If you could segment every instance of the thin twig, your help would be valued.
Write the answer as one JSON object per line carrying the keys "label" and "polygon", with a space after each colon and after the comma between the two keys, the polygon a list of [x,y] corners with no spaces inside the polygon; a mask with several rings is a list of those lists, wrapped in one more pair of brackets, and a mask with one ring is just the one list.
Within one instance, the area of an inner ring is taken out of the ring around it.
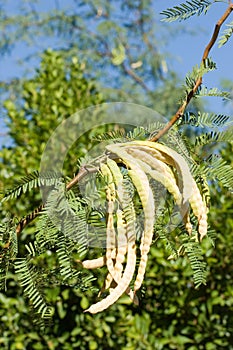
{"label": "thin twig", "polygon": [[[165,126],[163,129],[162,129],[156,134],[151,138],[149,140],[153,142],[155,142],[159,140],[176,122],[183,114],[188,104],[195,94],[195,93],[202,83],[202,77],[199,77],[196,81],[195,85],[191,91],[190,91],[182,105],[179,108],[175,114],[171,119]],[[216,24],[215,27],[213,34],[211,38],[204,51],[202,58],[202,62],[203,62],[207,59],[211,49],[215,43],[218,37],[219,31],[222,25],[231,13],[233,10],[233,3],[229,3],[229,5],[227,9],[223,15]]]}
{"label": "thin twig", "polygon": [[126,63],[125,65],[123,62],[122,67],[126,74],[133,78],[133,80],[134,80],[145,89],[145,91],[149,92],[149,89],[142,79],[132,70],[128,68],[127,69]]}
{"label": "thin twig", "polygon": [[[150,141],[155,142],[165,134],[175,123],[183,114],[185,109],[194,95],[198,88],[202,83],[202,77],[199,77],[196,82],[194,87],[187,96],[185,101],[180,107],[176,113],[163,129],[159,131],[156,135],[151,138]],[[203,54],[202,63],[208,56],[210,51],[217,39],[220,29],[222,25],[231,13],[233,10],[233,3],[230,3],[227,9],[216,25],[212,36],[210,41],[206,47]],[[45,205],[42,204],[37,208],[29,215],[25,218],[21,219],[16,228],[17,235],[19,235],[26,226],[39,215],[39,214],[43,209]],[[89,173],[98,171],[96,168],[89,168],[82,167],[77,175],[66,185],[66,189],[69,190],[76,184],[85,176]],[[123,66],[124,70],[146,89],[149,89],[145,85],[140,79],[138,76],[134,76],[131,71],[129,72],[125,66]],[[7,248],[7,244],[4,248]]]}
{"label": "thin twig", "polygon": [[[18,236],[19,235],[25,227],[37,217],[41,212],[44,208],[44,204],[41,204],[40,206],[35,209],[32,213],[21,219],[16,228],[16,232]],[[66,190],[68,191],[84,177],[89,173],[93,173],[97,171],[99,169],[95,168],[88,168],[84,166],[83,166],[80,170],[78,174],[66,185]]]}

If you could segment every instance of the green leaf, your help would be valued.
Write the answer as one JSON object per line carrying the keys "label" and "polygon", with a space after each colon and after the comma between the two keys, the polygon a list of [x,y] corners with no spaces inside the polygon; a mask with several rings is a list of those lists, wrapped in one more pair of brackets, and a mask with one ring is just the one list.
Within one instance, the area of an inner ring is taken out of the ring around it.
{"label": "green leaf", "polygon": [[223,127],[232,125],[233,122],[231,117],[229,116],[224,115],[220,114],[208,113],[204,112],[204,113],[199,112],[195,114],[191,112],[186,112],[178,122],[179,125],[189,125],[197,127],[205,128],[209,127],[212,128]]}
{"label": "green leaf", "polygon": [[228,27],[228,28],[224,30],[222,35],[219,39],[218,43],[218,47],[221,47],[226,44],[232,35],[233,33],[233,21],[228,24],[225,25]]}
{"label": "green leaf", "polygon": [[111,60],[112,60],[113,65],[121,65],[124,61],[126,58],[125,49],[123,45],[121,44],[120,44],[115,48],[113,48],[111,52],[112,56]]}
{"label": "green leaf", "polygon": [[161,20],[164,21],[170,22],[178,20],[180,21],[185,20],[192,16],[197,14],[199,16],[203,11],[205,15],[206,13],[212,4],[212,2],[207,0],[191,0],[181,4],[179,6],[175,6],[172,8],[168,8],[168,9],[161,12],[162,16],[163,15],[167,17]]}

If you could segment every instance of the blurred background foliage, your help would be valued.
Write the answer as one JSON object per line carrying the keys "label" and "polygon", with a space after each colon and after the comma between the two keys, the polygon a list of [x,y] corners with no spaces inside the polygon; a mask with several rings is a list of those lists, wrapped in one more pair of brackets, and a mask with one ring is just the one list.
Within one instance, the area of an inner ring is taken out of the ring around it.
{"label": "blurred background foliage", "polygon": [[[80,109],[103,102],[122,101],[139,103],[153,108],[169,117],[176,109],[181,90],[178,86],[178,78],[175,73],[167,70],[166,59],[160,52],[160,45],[165,42],[156,31],[156,26],[151,9],[154,1],[74,1],[72,12],[58,6],[53,10],[43,13],[36,10],[36,1],[21,1],[21,9],[13,16],[8,16],[1,0],[1,29],[4,33],[0,42],[1,54],[8,54],[16,43],[23,41],[35,44],[35,39],[42,43],[48,37],[57,42],[56,50],[40,48],[33,55],[34,59],[40,53],[40,66],[27,76],[7,82],[1,80],[2,104],[1,110],[7,125],[11,142],[0,149],[0,185],[2,189],[13,186],[19,178],[39,168],[40,158],[47,140],[61,121]],[[55,315],[43,333],[33,322],[33,315],[29,304],[23,297],[19,282],[13,272],[9,273],[6,292],[0,292],[0,345],[2,349],[52,349],[92,349],[186,349],[190,350],[201,349],[233,349],[233,291],[232,280],[233,222],[232,218],[233,198],[224,188],[211,186],[211,197],[210,223],[218,233],[214,249],[205,239],[202,244],[208,266],[207,285],[194,290],[191,270],[186,260],[167,261],[168,253],[160,240],[151,247],[146,276],[141,293],[139,307],[131,305],[127,297],[123,297],[109,309],[97,315],[84,314],[83,310],[95,301],[96,293],[92,291],[83,292],[63,285],[44,290],[47,299],[55,308]],[[36,207],[41,200],[38,192],[33,196],[23,197],[12,206],[11,202],[1,204],[1,221],[6,216],[6,210],[19,217]],[[67,163],[67,174],[73,175],[76,170],[77,159],[91,149],[91,135],[86,134],[82,139]],[[221,152],[224,158],[232,164],[233,144],[225,145]],[[33,232],[33,225],[22,234],[20,241],[24,243]],[[101,270],[94,273],[100,287],[103,274]],[[197,101],[190,109],[203,108]]]}

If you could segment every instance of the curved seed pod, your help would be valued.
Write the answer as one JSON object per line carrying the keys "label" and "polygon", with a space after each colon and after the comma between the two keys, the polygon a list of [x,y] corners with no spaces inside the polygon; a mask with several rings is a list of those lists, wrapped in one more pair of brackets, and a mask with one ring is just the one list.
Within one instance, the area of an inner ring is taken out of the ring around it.
{"label": "curved seed pod", "polygon": [[147,177],[145,173],[141,168],[137,161],[121,147],[115,144],[113,145],[108,145],[106,148],[115,154],[122,159],[131,170],[128,170],[128,173],[132,180],[132,181],[136,188],[140,198],[143,207],[144,215],[144,231],[141,240],[140,249],[141,253],[141,257],[139,265],[138,271],[134,285],[134,293],[141,287],[146,269],[148,254],[152,241],[154,229],[155,211],[155,207],[154,203],[153,194]]}
{"label": "curved seed pod", "polygon": [[[195,181],[190,172],[190,176],[188,176],[189,181],[188,185],[189,197],[188,199],[191,207],[195,216],[197,217],[199,225],[199,227],[200,241],[207,233],[207,209],[205,203],[204,203],[200,192],[197,186]],[[192,232],[192,227],[189,216],[187,208],[183,204],[181,207],[181,213],[184,218],[186,229],[189,234],[193,233]],[[144,161],[148,162],[148,159],[150,159],[150,155],[143,157]],[[156,162],[155,158],[154,161],[150,160],[150,163],[153,167],[153,162],[155,163]],[[159,149],[163,149],[163,145],[158,145],[156,146],[162,146],[162,148],[158,147]],[[135,150],[133,152],[131,148],[128,150],[135,153],[136,155]],[[170,152],[174,154],[174,150],[170,150],[172,151]],[[146,144],[148,144],[148,141],[145,141]],[[169,163],[172,165],[172,162]],[[156,155],[158,156],[157,152]],[[177,155],[176,158],[178,159]]]}
{"label": "curved seed pod", "polygon": [[128,247],[127,261],[124,273],[118,285],[112,290],[111,294],[102,300],[92,305],[86,310],[83,312],[89,312],[93,314],[100,312],[107,308],[119,299],[119,298],[125,291],[129,285],[134,273],[136,262],[136,249],[135,242],[130,241]]}
{"label": "curved seed pod", "polygon": [[116,238],[113,218],[114,206],[115,199],[116,197],[115,188],[115,184],[114,184],[112,175],[107,165],[105,164],[101,164],[101,170],[102,174],[108,178],[108,183],[106,188],[107,210],[107,215],[108,215],[107,219],[106,240],[106,262],[109,273],[113,276],[114,272],[114,266],[112,257],[113,253],[113,250],[115,253],[116,243]]}
{"label": "curved seed pod", "polygon": [[[182,166],[185,171],[186,176],[183,176],[183,179],[188,180],[186,193],[188,194],[187,198],[189,202],[194,214],[198,218],[199,227],[200,241],[207,233],[207,209],[204,203],[200,192],[195,181],[192,176],[187,164],[183,157],[173,150],[171,150],[166,146],[162,145],[158,143],[153,143],[153,147],[149,141],[145,141],[146,145],[160,151],[168,156],[167,158],[171,165],[175,166],[179,166],[182,175]],[[186,215],[187,220],[186,225],[188,232],[192,231],[191,230],[191,225],[190,221]],[[168,157],[172,156],[174,163]],[[183,183],[185,186],[185,181]]]}
{"label": "curved seed pod", "polygon": [[[179,154],[166,146],[148,141],[132,141],[132,142],[121,144],[121,147],[142,147],[145,151],[150,153],[162,161],[176,168],[182,179],[182,184],[184,201],[189,200],[192,210],[194,206],[194,215],[198,218],[200,239],[201,239],[206,235],[207,229],[207,209],[201,198],[199,190],[192,176],[188,166],[184,158]],[[192,227],[188,215],[188,202],[182,204],[182,214],[186,220],[186,229],[190,234]],[[199,208],[195,210],[195,201],[197,201]]]}
{"label": "curved seed pod", "polygon": [[107,165],[112,174],[113,180],[114,178],[114,183],[116,184],[117,188],[123,185],[123,176],[116,162],[113,160],[109,158],[108,160],[107,158]]}
{"label": "curved seed pod", "polygon": [[[134,205],[127,191],[126,190],[125,192],[123,187],[122,196],[122,204],[124,216],[124,218],[126,222],[126,226],[127,248],[127,252],[130,246],[134,244],[135,246],[135,251],[134,249],[135,257],[135,264],[131,266],[133,270],[132,273],[132,278],[134,274],[136,263],[136,242],[135,244],[136,238],[136,215]],[[138,305],[139,301],[137,297],[132,290],[128,287],[127,286],[126,292],[132,300],[134,304]],[[127,264],[129,255],[127,253]],[[124,255],[124,252],[121,254]],[[129,282],[130,283],[131,279]]]}
{"label": "curved seed pod", "polygon": [[[112,277],[114,281],[115,281],[117,285],[120,283],[122,276],[123,268],[123,264],[128,249],[128,245],[126,233],[126,224],[123,223],[122,213],[124,213],[122,211],[118,209],[117,212],[117,219],[118,241],[118,246],[116,256],[116,260],[115,262],[113,275]],[[129,286],[125,289],[125,293],[129,295],[130,299],[134,302],[134,304],[138,305],[139,303],[137,296],[135,296],[133,291],[131,290]],[[111,285],[113,281],[112,280],[110,284],[106,281],[105,288],[106,289]],[[110,294],[112,293],[114,289],[110,289]]]}
{"label": "curved seed pod", "polygon": [[[198,229],[200,236],[201,241],[207,233],[207,225],[208,227],[207,218],[207,214],[208,210],[202,198],[201,194],[197,185],[191,174],[189,170],[190,174],[183,178],[189,181],[188,188],[186,192],[189,192],[188,199],[189,202],[195,216],[197,217],[199,225],[199,229]],[[181,156],[173,150],[171,150],[170,154],[173,158],[175,162],[178,160],[180,165],[182,171],[182,166],[184,167],[185,162],[184,158],[180,163]],[[192,228],[189,217],[187,212],[185,212],[186,226],[187,231],[190,233],[192,232]],[[156,143],[156,149],[159,149],[163,153],[164,150],[168,153],[169,148],[160,144]],[[188,174],[187,168],[184,173]],[[189,166],[186,163],[186,168]],[[169,164],[173,165],[172,163]]]}
{"label": "curved seed pod", "polygon": [[192,194],[189,201],[194,214],[197,217],[199,226],[198,231],[200,236],[200,240],[202,240],[207,233],[207,229],[208,225],[207,220],[207,209],[205,204],[204,203],[200,192],[195,181],[193,179],[192,188]]}
{"label": "curved seed pod", "polygon": [[[112,174],[116,188],[117,196],[122,207],[123,208],[124,208],[123,187],[123,176],[118,166],[115,161],[109,159],[107,162],[108,167]],[[126,226],[123,219],[124,214],[122,210],[118,209],[116,213],[117,215],[117,233],[118,231],[117,240],[117,254],[119,254],[119,249],[123,247],[122,253],[124,251],[126,255],[127,247],[127,246]],[[116,259],[116,264],[118,263],[117,260],[117,256]]]}
{"label": "curved seed pod", "polygon": [[156,143],[149,141],[145,141],[135,140],[137,141],[132,141],[128,143],[122,143],[119,147],[126,147],[137,146],[148,147],[148,148],[156,151],[154,155],[156,158],[161,160],[166,163],[175,167],[178,173],[182,183],[182,187],[183,201],[186,202],[191,195],[190,183],[190,179],[192,176],[189,168],[187,163],[183,157],[178,153],[172,149],[168,147],[157,142]]}
{"label": "curved seed pod", "polygon": [[[114,279],[118,284],[122,276],[123,268],[123,263],[125,259],[125,256],[127,252],[127,246],[128,244],[127,239],[127,235],[126,224],[123,219],[124,215],[124,210],[127,204],[126,202],[126,198],[124,198],[123,181],[123,176],[116,162],[111,159],[107,159],[107,164],[112,174],[114,181],[116,185],[117,195],[120,202],[123,210],[118,209],[116,213],[117,217],[117,247],[116,262],[114,268]],[[128,294],[135,304],[139,303],[137,298],[134,294],[132,290],[128,287],[125,292]],[[131,213],[132,215],[132,210]]]}
{"label": "curved seed pod", "polygon": [[144,231],[142,236],[141,241],[140,247],[141,255],[138,271],[134,285],[134,293],[140,288],[143,281],[147,263],[149,250],[152,242],[154,229],[155,211],[154,200],[152,191],[150,187],[146,193],[145,190],[144,183],[142,182],[140,177],[138,177],[138,173],[134,170],[129,170],[128,172],[136,188],[142,203],[145,218],[144,223]]}
{"label": "curved seed pod", "polygon": [[[109,273],[106,277],[104,285],[98,295],[99,296],[105,290],[112,286],[115,282],[119,283],[121,279],[121,275],[123,270],[123,264],[128,247],[128,239],[126,233],[126,225],[123,220],[123,211],[118,209],[117,212],[117,219],[118,241],[118,245],[116,250],[116,248],[111,251],[111,258],[116,260],[112,274]],[[100,267],[106,264],[107,259],[105,255],[104,257],[98,258],[99,259],[87,260],[80,263],[86,268],[91,268]],[[124,179],[116,163],[112,161],[116,167],[114,172],[115,176],[113,178],[115,182]],[[130,297],[134,303],[138,305],[138,300],[131,289],[128,286],[125,292],[130,296]],[[121,202],[123,203],[122,207],[126,206],[125,199],[123,193],[120,194]],[[114,292],[114,288],[110,288],[110,294]],[[132,225],[129,224],[127,227],[132,230]],[[116,168],[118,172],[119,170],[119,174],[116,173]],[[132,237],[132,233],[128,236]],[[118,180],[116,179],[118,174]],[[133,212],[131,207],[131,213]]]}
{"label": "curved seed pod", "polygon": [[129,287],[128,287],[134,273],[136,262],[136,251],[135,240],[136,236],[134,231],[132,231],[132,225],[130,221],[128,221],[126,225],[127,232],[129,229],[129,233],[127,234],[128,248],[127,261],[125,270],[121,279],[119,283],[115,288],[110,290],[110,295],[106,297],[106,298],[95,304],[90,307],[89,309],[85,310],[85,312],[95,313],[100,312],[105,309],[107,308],[115,302]]}
{"label": "curved seed pod", "polygon": [[[76,260],[76,262],[82,264],[83,267],[87,269],[93,269],[102,267],[106,265],[106,255],[95,259],[80,261],[82,260]],[[116,253],[115,248],[112,252],[112,256],[111,254],[112,259],[115,259]]]}
{"label": "curved seed pod", "polygon": [[[155,158],[142,147],[138,148],[135,147],[127,149],[128,152],[137,158],[140,163],[141,167],[143,168],[146,173],[150,174],[150,176],[164,185],[167,189],[173,196],[176,203],[180,208],[180,211],[184,221],[186,229],[190,236],[192,232],[192,227],[189,216],[187,205],[185,206],[182,202],[182,194],[181,194],[178,186],[177,186],[175,177],[172,171],[168,165],[164,163],[160,160]],[[150,165],[153,169],[147,166]]]}
{"label": "curved seed pod", "polygon": [[192,225],[190,221],[190,217],[188,212],[186,212],[183,218],[183,222],[184,220],[186,230],[191,237],[192,231]]}
{"label": "curved seed pod", "polygon": [[123,220],[123,211],[119,209],[118,209],[116,215],[117,213],[117,231],[118,235],[117,244],[117,251],[115,267],[115,271],[114,280],[116,277],[116,281],[118,281],[121,277],[123,270],[123,263],[125,259],[125,256],[127,252],[127,242],[126,229],[126,225]]}
{"label": "curved seed pod", "polygon": [[141,198],[142,203],[146,203],[148,200],[149,189],[150,187],[148,179],[146,175],[139,165],[137,161],[121,147],[117,146],[119,145],[113,144],[115,145],[110,145],[106,146],[106,150],[107,149],[114,153],[122,159],[125,163],[133,172],[134,173],[136,173],[137,181],[138,179],[136,188],[137,190],[137,186],[140,187],[140,191],[141,195],[139,194]]}
{"label": "curved seed pod", "polygon": [[[134,149],[129,149],[128,152],[137,158],[141,168],[153,178],[157,181],[161,183],[173,196],[176,203],[176,204],[180,206],[182,202],[182,195],[176,183],[176,181],[174,175],[169,167],[165,164],[159,160],[153,157],[149,154],[140,149]],[[152,167],[153,169],[150,168]]]}
{"label": "curved seed pod", "polygon": [[106,266],[106,256],[101,256],[103,257],[100,257],[96,259],[80,261],[78,260],[77,262],[81,263],[84,268],[89,269],[93,269],[103,267],[105,264]]}
{"label": "curved seed pod", "polygon": [[[121,246],[111,250],[111,258],[114,258],[116,261],[114,267],[112,263],[108,264],[109,260],[106,253],[106,259],[108,268],[110,273],[106,277],[104,285],[99,294],[100,295],[103,291],[107,289],[116,282],[117,284],[120,283],[122,270],[124,269],[122,264],[124,260],[127,250],[127,246],[128,242],[127,241],[126,232],[125,228],[122,223],[123,223],[122,216],[121,217],[118,210],[117,217],[118,215],[118,231],[124,229],[123,235],[119,235],[119,239],[123,242],[118,241],[118,246]],[[108,176],[108,178],[115,182],[122,180],[124,179],[117,165],[114,161],[110,160],[111,161],[107,163],[113,162],[115,166],[116,165],[115,170],[112,174],[116,174],[113,176]],[[134,295],[132,290],[127,286],[126,292],[137,305],[138,301]],[[110,175],[104,163],[101,168],[104,175]],[[107,242],[111,244],[111,237],[107,237]],[[110,294],[113,293],[114,289],[110,287]],[[109,193],[107,193],[107,199],[110,200]],[[124,243],[122,240],[125,240],[125,245]],[[123,198],[120,199],[124,202]],[[107,231],[107,235],[110,233]],[[109,266],[111,269],[110,271]],[[115,186],[114,189],[115,192]],[[108,249],[107,252],[108,254]]]}

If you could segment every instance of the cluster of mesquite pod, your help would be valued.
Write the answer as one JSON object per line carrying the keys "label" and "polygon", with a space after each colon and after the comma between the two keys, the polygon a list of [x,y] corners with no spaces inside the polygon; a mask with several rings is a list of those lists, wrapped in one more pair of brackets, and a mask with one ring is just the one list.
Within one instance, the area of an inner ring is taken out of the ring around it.
{"label": "cluster of mesquite pod", "polygon": [[[106,265],[108,271],[103,289],[109,289],[109,294],[104,298],[91,306],[85,311],[94,314],[102,311],[117,301],[122,294],[126,292],[135,304],[139,303],[136,294],[141,286],[144,278],[150,248],[153,239],[155,219],[155,198],[149,180],[153,179],[159,183],[173,196],[174,202],[179,208],[188,234],[192,235],[192,225],[190,221],[190,210],[198,220],[198,232],[195,239],[201,241],[207,233],[207,208],[199,189],[191,173],[187,162],[184,157],[169,147],[159,143],[138,140],[124,143],[117,143],[106,146],[106,154],[110,155],[99,166],[101,174],[107,179],[106,183],[105,192],[107,207],[106,238],[106,255],[92,260],[85,260],[81,262],[83,268],[94,269]],[[123,175],[118,164],[124,164],[128,171],[128,175],[136,190],[141,202],[143,213],[143,231],[141,232],[139,265],[136,271],[136,231],[135,229],[136,215],[134,206],[124,188]],[[130,288],[130,282],[137,271],[133,289]],[[116,220],[114,225],[114,216]],[[130,208],[130,216],[128,214]]]}

